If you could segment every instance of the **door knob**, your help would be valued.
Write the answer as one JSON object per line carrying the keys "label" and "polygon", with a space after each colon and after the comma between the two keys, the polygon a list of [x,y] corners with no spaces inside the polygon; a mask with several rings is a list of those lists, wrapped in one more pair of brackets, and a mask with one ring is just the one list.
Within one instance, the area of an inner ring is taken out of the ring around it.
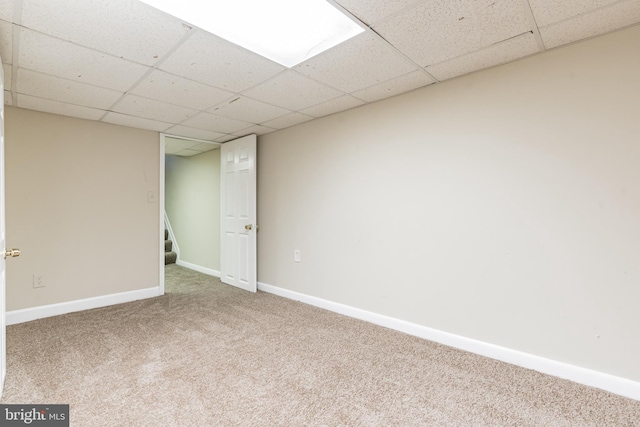
{"label": "door knob", "polygon": [[248,224],[246,225],[245,226],[245,230],[250,230],[248,231],[252,230],[252,224]]}
{"label": "door knob", "polygon": [[5,250],[4,255],[4,257],[5,259],[9,257],[18,257],[20,254],[21,253],[19,249],[15,249],[15,248],[11,250]]}

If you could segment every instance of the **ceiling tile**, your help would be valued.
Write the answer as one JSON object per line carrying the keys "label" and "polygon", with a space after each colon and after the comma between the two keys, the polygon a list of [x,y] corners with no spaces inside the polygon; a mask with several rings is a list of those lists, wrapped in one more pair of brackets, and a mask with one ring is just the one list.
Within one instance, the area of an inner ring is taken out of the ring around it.
{"label": "ceiling tile", "polygon": [[380,23],[375,29],[383,37],[421,66],[427,66],[463,55],[532,30],[526,15],[522,2],[510,0],[453,0],[444,2],[440,0],[426,0],[417,6]]}
{"label": "ceiling tile", "polygon": [[181,125],[176,125],[166,130],[167,133],[179,136],[194,138],[205,140],[210,140],[212,141],[223,136],[223,133],[216,132],[193,128]]}
{"label": "ceiling tile", "polygon": [[185,107],[199,110],[203,110],[217,104],[234,95],[233,93],[220,89],[166,73],[155,69],[147,78],[134,89],[131,93],[153,99]]}
{"label": "ceiling tile", "polygon": [[440,81],[482,69],[513,61],[539,52],[539,48],[536,39],[532,33],[526,33],[526,34],[498,43],[476,52],[469,54],[441,63],[426,68],[426,70]]}
{"label": "ceiling tile", "polygon": [[17,107],[46,112],[61,115],[91,120],[98,120],[105,112],[101,110],[80,106],[68,104],[51,100],[44,99],[22,94],[17,94]]}
{"label": "ceiling tile", "polygon": [[307,76],[348,93],[382,82],[418,69],[416,65],[409,61],[377,36],[370,33],[365,32],[297,66],[295,70]]}
{"label": "ceiling tile", "polygon": [[0,21],[0,57],[3,63],[12,64],[13,58],[12,59],[13,52],[12,45],[13,41],[12,32],[12,25],[4,21]]}
{"label": "ceiling tile", "polygon": [[364,102],[349,95],[345,95],[343,96],[309,108],[302,110],[302,113],[316,117],[320,117],[349,109],[364,104]]}
{"label": "ceiling tile", "polygon": [[422,0],[389,0],[385,1],[375,0],[337,0],[338,3],[358,18],[369,25],[373,24],[390,15],[408,7],[413,4],[414,4]]}
{"label": "ceiling tile", "polygon": [[264,125],[272,128],[279,129],[284,129],[288,127],[296,125],[314,119],[314,117],[310,116],[300,113],[292,113],[285,116],[264,123]]}
{"label": "ceiling tile", "polygon": [[166,137],[165,140],[165,153],[170,154],[179,152],[185,149],[189,149],[196,146],[200,145],[201,143],[191,140],[186,140]]}
{"label": "ceiling tile", "polygon": [[202,154],[202,152],[194,150],[189,149],[185,149],[175,153],[173,155],[184,157],[189,157],[197,155]]}
{"label": "ceiling tile", "polygon": [[181,45],[159,68],[177,75],[227,90],[240,92],[272,77],[284,70],[284,67],[269,60],[213,35],[199,30]]}
{"label": "ceiling tile", "polygon": [[14,0],[3,0],[0,4],[0,20],[8,21],[9,22],[13,22],[13,20]]}
{"label": "ceiling tile", "polygon": [[7,105],[13,105],[11,92],[5,91],[4,92],[4,104]]}
{"label": "ceiling tile", "polygon": [[8,90],[12,90],[12,66],[4,63],[2,64],[4,77],[3,85],[4,89]]}
{"label": "ceiling tile", "polygon": [[134,95],[127,95],[116,105],[111,110],[133,116],[140,117],[163,122],[174,123],[178,123],[197,113],[197,110],[189,109],[183,107],[165,103],[159,101],[141,97]]}
{"label": "ceiling tile", "polygon": [[205,152],[213,150],[219,148],[220,146],[219,144],[207,143],[199,143],[201,144],[192,147],[189,149],[194,150],[200,152]]}
{"label": "ceiling tile", "polygon": [[640,0],[628,0],[597,10],[593,12],[581,15],[573,19],[566,20],[540,29],[540,33],[546,48],[550,49],[565,44],[589,37],[598,35],[640,22]]}
{"label": "ceiling tile", "polygon": [[89,85],[36,72],[21,68],[18,72],[17,84],[16,91],[20,93],[58,101],[66,103],[106,110],[110,107],[122,96],[121,92],[111,90]]}
{"label": "ceiling tile", "polygon": [[254,125],[250,127],[233,133],[235,135],[239,137],[240,137],[252,134],[261,135],[267,134],[275,131],[276,129],[264,126],[258,125]]}
{"label": "ceiling tile", "polygon": [[616,2],[620,0],[565,0],[561,1],[553,0],[528,0],[536,22],[539,27],[546,26],[550,24],[588,12],[603,6],[605,6]]}
{"label": "ceiling tile", "polygon": [[219,137],[221,138],[216,139],[216,142],[222,143],[237,139],[239,138],[235,135],[226,135],[223,137]]}
{"label": "ceiling tile", "polygon": [[20,42],[19,65],[21,67],[64,78],[124,92],[134,83],[140,79],[147,70],[147,67],[82,47],[28,30],[22,29],[20,33]]}
{"label": "ceiling tile", "polygon": [[280,117],[289,113],[289,110],[278,107],[248,98],[240,96],[208,110],[215,114],[226,117],[253,123],[257,124]]}
{"label": "ceiling tile", "polygon": [[416,89],[433,83],[437,81],[421,70],[413,72],[353,93],[352,95],[367,102],[372,102]]}
{"label": "ceiling tile", "polygon": [[223,133],[232,133],[252,126],[252,123],[237,120],[212,114],[207,112],[202,112],[181,123],[186,126]]}
{"label": "ceiling tile", "polygon": [[300,110],[329,100],[344,95],[341,92],[310,79],[290,70],[244,93],[249,97],[280,106],[292,110]]}
{"label": "ceiling tile", "polygon": [[171,126],[171,124],[149,119],[131,116],[113,112],[109,112],[101,120],[105,122],[125,126],[162,132]]}
{"label": "ceiling tile", "polygon": [[181,22],[139,1],[125,0],[65,0],[62,7],[59,2],[48,0],[24,0],[21,23],[25,27],[126,59],[148,65],[153,65],[172,48],[188,32],[188,27],[183,26]]}

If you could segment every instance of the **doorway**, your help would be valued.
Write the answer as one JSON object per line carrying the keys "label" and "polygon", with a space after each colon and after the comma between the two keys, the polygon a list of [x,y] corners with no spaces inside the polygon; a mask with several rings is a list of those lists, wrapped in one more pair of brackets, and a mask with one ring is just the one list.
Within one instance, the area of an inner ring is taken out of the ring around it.
{"label": "doorway", "polygon": [[[160,215],[161,235],[166,233],[163,227],[166,223],[178,253],[178,265],[220,278],[225,283],[253,292],[257,291],[257,195],[256,168],[257,138],[255,134],[237,138],[223,145],[195,139],[160,134]],[[164,245],[160,245],[160,293],[164,294]]]}
{"label": "doorway", "polygon": [[[161,134],[161,204],[160,220],[162,236],[166,225],[173,245],[173,249],[178,255],[177,264],[212,276],[220,277],[220,144],[194,139]],[[164,288],[164,252],[161,258],[161,283]]]}

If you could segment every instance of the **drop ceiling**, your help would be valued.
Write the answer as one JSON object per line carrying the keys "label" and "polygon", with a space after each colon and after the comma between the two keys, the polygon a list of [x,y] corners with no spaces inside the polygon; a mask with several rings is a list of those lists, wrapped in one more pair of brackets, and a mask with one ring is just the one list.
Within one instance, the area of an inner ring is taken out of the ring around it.
{"label": "drop ceiling", "polygon": [[[0,5],[0,54],[3,60],[6,105],[157,131],[219,144],[251,133],[261,135],[495,65],[503,64],[567,44],[640,23],[640,0],[341,0],[331,1],[367,29],[364,33],[289,69],[134,0],[1,0]],[[204,148],[195,144],[190,152],[201,152]],[[177,148],[186,144],[174,142]]]}

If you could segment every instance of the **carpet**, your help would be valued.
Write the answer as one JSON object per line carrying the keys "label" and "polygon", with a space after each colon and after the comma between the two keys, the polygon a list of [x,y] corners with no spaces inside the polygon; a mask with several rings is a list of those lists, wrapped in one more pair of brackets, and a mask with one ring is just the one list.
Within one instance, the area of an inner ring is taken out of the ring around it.
{"label": "carpet", "polygon": [[222,284],[218,279],[174,265],[166,266],[166,296],[14,325],[7,328],[7,378],[2,403],[70,403],[72,426],[503,426],[640,426],[640,402],[448,347],[263,292],[253,294]]}

